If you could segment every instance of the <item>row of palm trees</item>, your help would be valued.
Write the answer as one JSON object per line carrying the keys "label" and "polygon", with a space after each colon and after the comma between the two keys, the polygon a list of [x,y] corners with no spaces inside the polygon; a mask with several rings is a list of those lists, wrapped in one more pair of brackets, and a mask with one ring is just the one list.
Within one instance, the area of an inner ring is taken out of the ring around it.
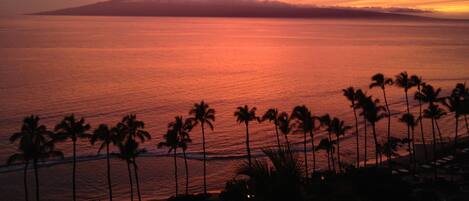
{"label": "row of palm trees", "polygon": [[[403,89],[406,102],[406,112],[398,119],[407,125],[407,139],[401,141],[407,143],[410,163],[416,165],[414,129],[419,125],[426,161],[428,156],[423,130],[423,117],[431,120],[433,139],[433,159],[436,160],[436,130],[442,142],[441,132],[437,120],[446,114],[440,106],[445,106],[449,112],[454,113],[456,122],[455,143],[458,139],[458,123],[461,116],[465,119],[467,129],[469,134],[467,119],[469,103],[469,91],[465,84],[459,83],[448,97],[440,96],[441,89],[436,89],[432,86],[422,81],[421,77],[415,75],[409,76],[405,71],[395,76],[394,80],[381,74],[374,75],[371,79],[370,89],[377,87],[381,89],[385,104],[381,105],[380,100],[369,95],[364,90],[351,87],[343,89],[343,94],[348,100],[353,111],[355,121],[356,153],[356,167],[360,167],[360,141],[359,124],[363,124],[364,130],[364,166],[367,167],[368,126],[371,126],[371,132],[375,147],[375,165],[381,164],[383,152],[391,161],[396,138],[391,135],[391,113],[386,94],[387,86],[395,85]],[[141,196],[138,175],[137,157],[146,150],[138,146],[151,138],[150,134],[144,129],[144,122],[137,119],[136,115],[127,115],[113,127],[103,124],[90,133],[91,128],[82,117],[77,119],[73,114],[65,117],[52,132],[39,123],[39,117],[31,116],[24,119],[20,132],[13,134],[10,139],[11,143],[19,141],[18,152],[9,157],[8,164],[18,161],[24,162],[24,178],[25,200],[28,200],[27,173],[29,162],[33,164],[36,181],[36,200],[39,200],[39,189],[37,169],[37,162],[52,157],[63,157],[63,153],[55,149],[55,145],[68,140],[72,141],[73,166],[72,179],[73,200],[76,200],[75,172],[76,168],[76,143],[78,139],[87,139],[92,144],[100,143],[98,154],[105,148],[106,152],[108,186],[109,190],[109,199],[112,200],[110,156],[115,155],[126,162],[129,175],[129,181],[132,201],[134,196],[132,177],[135,177],[138,199],[141,200]],[[340,173],[343,168],[340,156],[340,138],[353,128],[347,125],[344,121],[336,117],[332,117],[328,114],[320,115],[314,115],[308,107],[304,105],[294,107],[291,113],[281,112],[275,108],[270,108],[261,116],[256,115],[257,108],[245,105],[237,108],[234,113],[237,123],[244,124],[246,131],[246,149],[248,166],[252,165],[249,128],[250,123],[270,121],[274,125],[278,150],[282,149],[281,134],[283,134],[288,153],[292,156],[292,151],[288,136],[295,133],[301,133],[303,138],[304,166],[306,177],[309,173],[307,143],[311,141],[312,159],[312,172],[316,172],[316,151],[325,150],[327,155],[328,170],[336,172],[336,163]],[[205,132],[206,126],[213,131],[215,118],[215,110],[202,100],[189,110],[188,117],[176,116],[174,120],[168,124],[168,128],[163,137],[163,141],[158,144],[157,148],[168,147],[168,152],[173,154],[175,171],[176,195],[178,195],[177,149],[181,148],[185,166],[185,193],[188,194],[189,173],[186,152],[191,141],[190,134],[196,126],[200,125],[202,137],[204,188],[204,193],[207,194],[206,170],[206,153]],[[387,118],[387,142],[380,145],[376,130],[377,122]],[[419,102],[419,113],[416,118],[410,111],[409,92],[414,86],[417,89],[413,98]],[[315,143],[315,134],[321,130],[327,133],[327,137]],[[119,153],[110,153],[110,146],[117,146]],[[334,152],[336,152],[337,164],[335,161]],[[427,105],[426,109],[422,108]]]}

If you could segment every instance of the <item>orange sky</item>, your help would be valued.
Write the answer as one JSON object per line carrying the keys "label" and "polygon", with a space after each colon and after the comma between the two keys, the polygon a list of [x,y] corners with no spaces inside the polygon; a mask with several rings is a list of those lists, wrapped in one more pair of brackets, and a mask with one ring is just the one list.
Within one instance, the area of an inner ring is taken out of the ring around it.
{"label": "orange sky", "polygon": [[[469,0],[278,0],[291,3],[310,4],[325,6],[342,6],[365,7],[399,7],[423,9],[433,10],[442,12],[457,13],[469,13]],[[5,13],[23,13],[44,11],[87,4],[105,0],[0,0],[0,12]]]}

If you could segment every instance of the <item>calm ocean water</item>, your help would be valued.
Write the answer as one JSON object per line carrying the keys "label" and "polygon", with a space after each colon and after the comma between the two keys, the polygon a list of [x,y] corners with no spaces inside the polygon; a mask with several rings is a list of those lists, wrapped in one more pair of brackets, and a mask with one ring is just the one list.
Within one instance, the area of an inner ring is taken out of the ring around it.
{"label": "calm ocean water", "polygon": [[[306,104],[317,115],[328,113],[342,118],[353,125],[351,109],[340,90],[349,86],[367,88],[371,76],[379,71],[391,77],[402,71],[422,75],[425,81],[447,90],[444,94],[458,82],[469,80],[469,23],[457,22],[407,22],[391,21],[234,18],[173,18],[151,17],[64,17],[23,16],[0,18],[0,164],[16,149],[8,141],[9,136],[20,128],[22,117],[31,114],[41,115],[43,122],[51,128],[66,114],[73,113],[84,117],[95,127],[100,123],[114,124],[125,114],[136,113],[145,123],[153,138],[143,146],[151,153],[139,159],[142,193],[145,199],[166,197],[173,193],[172,163],[165,150],[156,149],[169,122],[177,115],[186,115],[193,103],[203,99],[216,109],[215,131],[207,133],[209,184],[211,190],[222,189],[225,181],[235,176],[232,172],[241,161],[239,157],[245,154],[244,127],[236,123],[233,114],[235,107],[246,104],[257,107],[260,114],[272,106],[290,112],[295,105]],[[95,156],[98,147],[82,141],[77,149],[82,161],[78,165],[78,194],[80,200],[102,200],[107,198],[104,161]],[[56,161],[54,166],[40,168],[41,184],[44,200],[67,200],[71,195],[71,165],[65,161]],[[21,166],[6,167],[0,165],[0,198],[7,200],[23,200]],[[189,147],[190,162],[191,192],[200,192],[202,188],[201,161],[201,136],[198,128],[191,133],[194,142]],[[251,138],[254,154],[260,155],[261,149],[276,144],[272,124],[252,124]],[[128,182],[124,163],[116,159],[112,161],[114,190],[118,200],[128,200]],[[403,91],[393,86],[389,91],[390,106],[393,113],[405,112]],[[341,152],[347,162],[354,161],[355,141],[350,133],[344,140]],[[453,136],[453,119],[449,117],[440,120],[444,136]],[[407,132],[394,115],[392,125],[392,136],[404,136]],[[58,146],[69,157],[71,148],[67,143]],[[384,121],[378,124],[378,133],[386,129]],[[302,135],[292,136],[293,142],[300,142]],[[381,98],[381,92],[374,89],[369,92]],[[321,153],[320,163],[324,164],[325,159]],[[318,139],[325,137],[322,133],[317,135]],[[430,137],[429,126],[426,134]]]}

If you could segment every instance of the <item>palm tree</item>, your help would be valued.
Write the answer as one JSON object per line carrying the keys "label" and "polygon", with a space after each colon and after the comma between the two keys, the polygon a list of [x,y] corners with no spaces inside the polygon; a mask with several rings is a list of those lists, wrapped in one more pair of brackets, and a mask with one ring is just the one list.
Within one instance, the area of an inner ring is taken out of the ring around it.
{"label": "palm tree", "polygon": [[452,94],[462,100],[462,105],[460,109],[462,114],[464,117],[464,118],[468,136],[469,134],[469,127],[468,123],[467,116],[469,113],[469,106],[468,108],[469,102],[469,89],[467,86],[466,88],[466,83],[458,83],[452,93]]}
{"label": "palm tree", "polygon": [[266,112],[262,117],[261,121],[265,121],[268,120],[271,122],[273,122],[275,129],[277,139],[278,149],[281,149],[281,145],[280,140],[278,129],[278,110],[275,108],[271,108],[266,111]]}
{"label": "palm tree", "polygon": [[132,163],[131,163],[134,167],[134,172],[136,180],[135,180],[137,188],[137,192],[139,201],[141,201],[141,195],[138,177],[138,169],[136,161],[136,157],[139,155],[138,144],[136,138],[140,140],[141,143],[143,143],[147,140],[151,140],[151,135],[144,129],[145,125],[143,121],[138,120],[135,114],[129,114],[124,117],[118,125],[121,129],[123,136],[120,138],[128,142],[125,143],[131,143],[127,146],[137,146],[128,148],[135,148],[135,150],[130,150],[136,152],[132,152]]}
{"label": "palm tree", "polygon": [[406,124],[411,131],[411,134],[408,133],[408,137],[407,135],[408,141],[408,147],[410,162],[414,164],[414,170],[417,161],[415,151],[415,143],[414,138],[415,140],[414,132],[415,128],[418,124],[419,123],[419,119],[417,118],[416,120],[415,117],[410,113],[406,113],[402,115],[402,117],[398,120],[401,122]]}
{"label": "palm tree", "polygon": [[343,95],[349,100],[351,104],[350,106],[353,110],[355,121],[355,125],[356,145],[356,155],[357,153],[356,160],[356,167],[359,168],[360,155],[359,150],[359,134],[358,123],[358,119],[356,111],[358,99],[357,92],[353,87],[349,87],[345,89],[343,89]]}
{"label": "palm tree", "polygon": [[63,141],[71,138],[73,145],[73,165],[72,180],[73,196],[73,200],[76,201],[76,166],[76,142],[78,138],[90,138],[90,134],[85,133],[91,128],[89,124],[85,123],[85,120],[82,116],[79,120],[75,118],[74,114],[65,117],[60,123],[56,125],[55,130],[57,132],[55,138],[57,140]]}
{"label": "palm tree", "polygon": [[278,125],[278,127],[280,131],[284,136],[287,147],[287,151],[292,155],[292,154],[289,141],[288,139],[288,135],[290,134],[292,130],[292,126],[290,117],[289,116],[286,112],[283,112],[279,114],[277,119]]}
{"label": "palm tree", "polygon": [[[408,74],[405,71],[395,76],[395,83],[397,87],[404,89],[406,104],[406,109],[407,114],[409,114],[406,116],[404,117],[409,117],[410,113],[410,109],[408,95],[408,90],[413,87],[415,86]],[[411,129],[409,124],[405,121],[404,122],[406,123],[407,127],[407,134],[409,141],[408,140],[409,157],[411,163],[412,161],[412,153],[410,138]]]}
{"label": "palm tree", "polygon": [[251,155],[250,148],[249,143],[250,145],[249,138],[249,122],[257,120],[256,113],[255,115],[256,109],[256,107],[254,107],[250,109],[249,108],[246,104],[244,107],[238,107],[235,112],[234,115],[237,119],[237,122],[241,124],[242,123],[244,123],[246,128],[246,144],[248,157],[248,161],[250,165],[252,164],[251,161]]}
{"label": "palm tree", "polygon": [[119,141],[119,137],[115,131],[114,129],[110,129],[106,124],[100,124],[98,128],[94,130],[94,131],[90,139],[91,144],[95,145],[94,144],[98,141],[102,142],[98,151],[98,155],[105,146],[106,150],[107,171],[107,175],[108,183],[109,197],[110,201],[112,201],[112,189],[111,178],[110,159],[110,155],[109,148],[110,144],[116,145]]}
{"label": "palm tree", "polygon": [[[418,99],[424,103],[428,103],[429,105],[433,105],[437,103],[442,102],[446,99],[440,96],[441,89],[439,88],[435,89],[432,85],[424,83],[423,82],[421,91],[416,93],[415,96],[416,99]],[[432,123],[436,124],[435,119],[437,119],[442,116],[441,115],[439,116],[435,114],[435,115],[432,121],[434,121]],[[437,127],[438,131],[439,131],[439,126]],[[441,136],[440,131],[439,134]]]}
{"label": "palm tree", "polygon": [[419,118],[418,116],[420,127],[420,131],[422,142],[422,144],[424,149],[424,153],[425,161],[429,160],[428,159],[428,153],[426,145],[424,132],[423,125],[423,112],[422,101],[417,94],[420,94],[422,89],[422,87],[425,83],[422,80],[422,78],[416,75],[412,75],[410,79],[413,84],[413,85],[417,86],[417,91],[415,92],[414,99],[418,100],[419,104]]}
{"label": "palm tree", "polygon": [[201,101],[200,104],[195,103],[193,107],[189,112],[190,115],[193,115],[192,120],[194,123],[194,127],[198,124],[201,124],[202,134],[203,154],[204,168],[203,172],[204,176],[204,194],[207,194],[206,170],[206,149],[205,138],[204,125],[207,124],[211,130],[213,130],[213,126],[212,122],[215,121],[215,110],[209,107],[210,106],[203,101]]}
{"label": "palm tree", "polygon": [[378,161],[380,146],[378,142],[377,136],[376,133],[376,123],[382,119],[387,115],[383,113],[386,111],[386,108],[377,104],[379,104],[379,99],[377,99],[373,100],[371,96],[365,99],[363,107],[364,113],[361,115],[364,115],[367,121],[371,124],[372,128],[373,137],[375,145],[375,158],[376,166],[378,165]]}
{"label": "palm tree", "polygon": [[[119,158],[126,161],[127,165],[129,179],[130,187],[131,200],[133,201],[133,187],[132,178],[131,165],[133,165],[136,182],[138,185],[138,168],[135,160],[137,156],[147,151],[144,149],[139,149],[139,143],[134,139],[130,138],[126,139],[126,140],[119,142],[118,146],[119,150],[119,152],[117,155]],[[139,199],[141,199],[140,196],[139,194]],[[122,126],[121,128],[118,129],[122,129]]]}
{"label": "palm tree", "polygon": [[[321,139],[319,144],[316,147],[315,151],[324,150],[325,150],[327,155],[328,161],[328,171],[330,172],[332,171],[331,167],[330,158],[333,157],[334,149],[334,141],[330,141],[329,138],[324,138],[322,139]],[[335,173],[335,170],[334,171]]]}
{"label": "palm tree", "polygon": [[180,137],[175,130],[168,130],[166,134],[163,136],[165,141],[161,142],[158,144],[158,148],[167,147],[169,148],[168,153],[169,153],[173,152],[174,164],[175,185],[176,197],[178,196],[178,185],[177,156],[177,149],[180,145]]}
{"label": "palm tree", "polygon": [[297,131],[303,132],[304,136],[304,151],[305,169],[305,173],[307,178],[309,173],[308,171],[307,158],[307,149],[306,142],[307,144],[306,134],[308,133],[310,134],[313,153],[313,173],[315,172],[316,168],[316,159],[314,149],[315,151],[314,138],[313,131],[315,128],[315,118],[312,114],[310,110],[304,105],[300,106],[296,106],[293,110],[292,115],[291,113],[291,118],[296,120],[296,123]]}
{"label": "palm tree", "polygon": [[463,104],[462,100],[458,95],[456,90],[458,89],[455,90],[454,89],[451,95],[446,97],[445,102],[443,102],[444,106],[449,110],[447,111],[454,113],[455,121],[456,121],[455,126],[456,124],[455,132],[454,143],[456,146],[458,139],[458,126],[459,118],[462,114],[462,104]]}
{"label": "palm tree", "polygon": [[365,105],[366,105],[368,99],[371,99],[371,96],[367,96],[365,92],[364,92],[360,89],[358,89],[355,93],[357,100],[356,109],[360,109],[363,111],[359,114],[363,117],[364,131],[364,167],[368,166],[367,165],[367,147],[368,149],[367,142],[368,137],[367,132],[367,125]]}
{"label": "palm tree", "polygon": [[336,134],[337,152],[337,157],[339,168],[339,172],[342,172],[342,168],[340,158],[340,136],[346,135],[345,134],[345,132],[351,128],[350,126],[346,126],[344,121],[337,118],[334,118],[331,123],[332,127],[332,131]]}
{"label": "palm tree", "polygon": [[[329,114],[326,114],[322,116],[318,118],[319,119],[321,126],[325,128],[325,129],[328,133],[328,139],[327,144],[324,140],[323,145],[324,148],[329,148],[329,150],[327,150],[328,156],[328,170],[331,171],[331,160],[332,162],[332,168],[334,171],[335,172],[336,171],[334,158],[333,154],[329,154],[333,152],[334,146],[333,144],[335,143],[332,139],[332,134],[333,130],[332,125],[332,119]],[[324,146],[327,145],[329,146]]]}
{"label": "palm tree", "polygon": [[[385,85],[391,85],[393,84],[393,80],[390,78],[386,78],[383,74],[379,73],[377,74],[376,74],[371,78],[372,82],[369,87],[371,89],[377,87],[381,88],[385,102],[385,108],[386,106],[388,124],[387,127],[387,135],[388,143],[390,143],[391,137],[391,124],[390,126],[391,118],[391,111],[390,111],[386,95]],[[390,161],[388,164],[391,165],[391,156],[389,155],[388,154],[388,158]]]}
{"label": "palm tree", "polygon": [[168,129],[173,131],[177,133],[179,139],[178,146],[182,148],[183,152],[184,161],[185,165],[186,185],[185,192],[187,196],[188,194],[189,179],[188,166],[186,154],[186,151],[188,147],[188,143],[192,142],[190,138],[189,134],[193,127],[193,123],[191,119],[184,120],[182,116],[176,116],[174,121],[170,123],[169,122]]}
{"label": "palm tree", "polygon": [[435,124],[435,117],[439,115],[443,112],[436,104],[430,104],[428,108],[424,110],[424,117],[427,118],[431,119],[432,124],[432,128],[433,146],[433,157],[434,175],[435,180],[437,176],[437,169],[436,162],[437,158],[436,143]]}
{"label": "palm tree", "polygon": [[60,156],[64,156],[59,152],[54,150],[53,143],[47,140],[51,137],[51,132],[47,130],[46,126],[39,124],[40,117],[32,115],[31,116],[24,118],[22,126],[19,132],[13,134],[8,140],[12,143],[19,141],[18,148],[18,152],[10,156],[7,161],[7,165],[9,165],[16,161],[24,162],[23,180],[24,184],[24,190],[25,200],[27,201],[28,199],[27,171],[29,163],[32,161],[34,166],[35,173],[36,187],[36,200],[39,200],[39,181],[37,167],[37,161],[46,157],[55,155]]}

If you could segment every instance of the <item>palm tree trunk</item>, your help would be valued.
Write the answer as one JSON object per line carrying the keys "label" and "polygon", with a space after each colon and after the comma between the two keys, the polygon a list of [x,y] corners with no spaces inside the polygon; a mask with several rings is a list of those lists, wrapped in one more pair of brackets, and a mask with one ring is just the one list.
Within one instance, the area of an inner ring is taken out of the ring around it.
{"label": "palm tree trunk", "polygon": [[204,127],[204,123],[203,120],[201,124],[202,130],[202,134],[203,150],[203,172],[204,188],[204,194],[207,195],[207,190],[206,173],[206,151],[205,138]]}
{"label": "palm tree trunk", "polygon": [[24,184],[24,188],[25,200],[27,201],[29,200],[28,195],[29,195],[28,192],[27,177],[27,171],[29,163],[29,161],[26,161],[25,164],[23,176],[24,178],[23,177],[24,181],[23,179]]}
{"label": "palm tree trunk", "polygon": [[138,200],[141,201],[141,195],[139,183],[138,171],[138,167],[137,166],[135,157],[134,156],[133,163],[134,169],[135,179],[137,190]]}
{"label": "palm tree trunk", "polygon": [[364,148],[365,146],[364,151],[364,166],[366,169],[367,163],[367,122],[364,116]]}
{"label": "palm tree trunk", "polygon": [[315,150],[314,137],[313,132],[314,131],[310,130],[310,136],[312,140],[311,143],[312,143],[312,147],[313,163],[313,167],[312,174],[313,172],[313,175],[316,170],[316,161]]}
{"label": "palm tree trunk", "polygon": [[112,201],[112,189],[111,178],[110,161],[109,144],[106,144],[106,151],[107,157],[106,155],[107,161],[107,174],[109,194],[109,197],[110,201]]}
{"label": "palm tree trunk", "polygon": [[290,146],[290,145],[287,134],[284,135],[285,139],[285,140],[287,144],[287,149],[289,153],[291,159],[292,158],[293,158],[292,152]]}
{"label": "palm tree trunk", "polygon": [[359,162],[360,162],[359,144],[359,133],[358,122],[358,118],[356,113],[355,104],[353,103],[352,105],[354,114],[355,122],[356,138],[356,155],[357,153],[356,160],[356,168],[359,168],[360,166]]}
{"label": "palm tree trunk", "polygon": [[375,165],[378,166],[379,162],[379,146],[376,134],[375,123],[371,123],[372,127],[373,136],[375,145]]}
{"label": "palm tree trunk", "polygon": [[331,131],[328,131],[328,136],[330,144],[330,147],[328,147],[330,154],[330,156],[328,153],[328,157],[330,157],[331,162],[333,171],[336,172],[335,163],[333,154],[333,150],[334,144],[333,146],[332,140]]}
{"label": "palm tree trunk", "polygon": [[305,175],[307,179],[309,173],[308,169],[307,156],[307,145],[306,132],[304,132],[304,155],[305,171]]}
{"label": "palm tree trunk", "polygon": [[186,181],[185,190],[185,194],[188,195],[189,193],[188,194],[189,179],[189,175],[188,166],[186,154],[186,152],[183,148],[183,154],[185,166],[185,174],[186,178],[184,179],[186,179],[185,183]]}
{"label": "palm tree trunk", "polygon": [[467,131],[468,136],[469,134],[469,125],[468,124],[467,115],[464,115],[465,123]]}
{"label": "palm tree trunk", "polygon": [[[424,150],[424,153],[425,161],[428,161],[428,153],[426,145],[424,131],[423,127],[422,110],[423,112],[422,106],[422,102],[419,98],[419,116],[420,130],[422,142]],[[421,89],[420,88],[420,84],[418,87],[418,91],[420,94]]]}
{"label": "palm tree trunk", "polygon": [[433,161],[434,173],[434,177],[435,181],[437,177],[437,163],[436,165],[437,160],[436,151],[437,153],[436,148],[436,136],[435,131],[434,120],[432,117],[431,121],[432,119],[432,128],[433,144]]}
{"label": "palm tree trunk", "polygon": [[174,168],[175,182],[176,198],[178,195],[178,171],[177,164],[176,153],[176,149],[174,149],[174,158],[173,156],[174,160]]}
{"label": "palm tree trunk", "polygon": [[454,144],[457,145],[458,139],[458,128],[459,116],[455,116],[456,122],[455,126],[456,124],[455,133]]}
{"label": "palm tree trunk", "polygon": [[415,147],[415,143],[414,139],[415,139],[414,135],[415,131],[414,132],[414,127],[411,127],[412,146],[413,162],[413,169],[415,173],[417,166],[417,159],[415,149],[416,149]]}
{"label": "palm tree trunk", "polygon": [[73,196],[73,201],[76,201],[76,185],[75,181],[76,177],[75,178],[76,168],[76,142],[74,139],[73,144],[73,165],[72,180]]}
{"label": "palm tree trunk", "polygon": [[34,159],[34,172],[35,176],[36,192],[36,201],[40,201],[39,190],[39,179],[38,172],[37,163],[37,159]]}
{"label": "palm tree trunk", "polygon": [[275,126],[276,135],[277,139],[278,147],[279,151],[281,148],[280,140],[277,124],[274,124]]}
{"label": "palm tree trunk", "polygon": [[[413,150],[411,148],[412,145],[411,144],[413,140],[413,137],[411,140],[410,135],[411,137],[410,125],[407,124],[408,141],[408,145],[409,159],[409,166],[411,165],[413,160],[415,160],[414,155],[412,153]],[[406,102],[407,114],[410,115],[410,110],[408,96],[408,92],[406,88],[405,91],[405,96]]]}
{"label": "palm tree trunk", "polygon": [[440,145],[441,146],[443,146],[443,139],[441,131],[439,127],[439,125],[437,121],[437,119],[434,120],[435,124],[435,125],[437,129],[439,137]]}
{"label": "palm tree trunk", "polygon": [[247,148],[248,160],[249,166],[252,167],[251,157],[250,146],[249,133],[248,124],[247,122],[245,123],[246,129],[246,144]]}
{"label": "palm tree trunk", "polygon": [[[388,116],[387,121],[388,119],[387,130],[387,140],[388,144],[390,144],[391,138],[391,114],[387,100],[386,92],[384,88],[383,89],[383,93],[385,101],[386,111],[387,109]],[[391,153],[388,153],[388,163],[389,167],[391,167],[392,161]]]}
{"label": "palm tree trunk", "polygon": [[338,135],[336,136],[337,140],[336,138],[337,142],[337,157],[339,170],[340,174],[342,172],[342,168],[340,158],[340,146],[339,137]]}
{"label": "palm tree trunk", "polygon": [[131,172],[130,163],[131,162],[127,161],[128,176],[129,176],[130,187],[131,201],[133,201],[133,187],[132,176]]}

